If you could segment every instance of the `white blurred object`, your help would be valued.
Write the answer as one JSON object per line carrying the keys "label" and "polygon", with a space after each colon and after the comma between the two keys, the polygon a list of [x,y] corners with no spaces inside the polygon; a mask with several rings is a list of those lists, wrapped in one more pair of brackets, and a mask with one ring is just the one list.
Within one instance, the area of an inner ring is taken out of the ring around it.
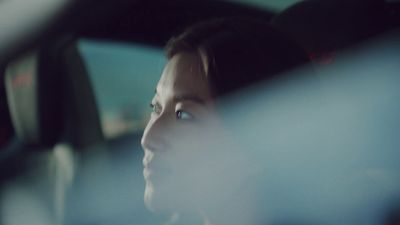
{"label": "white blurred object", "polygon": [[18,46],[18,43],[24,40],[29,40],[37,35],[50,24],[55,17],[61,12],[70,0],[8,0],[4,1],[0,1],[0,52],[4,53],[14,47]]}
{"label": "white blurred object", "polygon": [[64,212],[67,195],[67,191],[71,186],[74,175],[75,162],[72,149],[69,145],[61,144],[55,146],[52,150],[40,152],[36,152],[26,159],[28,164],[19,166],[28,166],[29,170],[5,184],[1,188],[0,214],[1,224],[6,225],[19,225],[23,224],[42,225],[62,225],[64,220]]}

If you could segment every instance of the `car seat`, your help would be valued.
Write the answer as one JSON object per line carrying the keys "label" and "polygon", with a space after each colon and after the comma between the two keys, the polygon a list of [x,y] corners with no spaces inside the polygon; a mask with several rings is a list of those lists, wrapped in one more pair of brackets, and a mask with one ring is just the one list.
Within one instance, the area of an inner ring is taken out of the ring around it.
{"label": "car seat", "polygon": [[103,137],[95,101],[88,77],[73,40],[67,39],[29,51],[24,55],[12,61],[6,68],[6,87],[8,103],[18,143],[9,146],[8,151],[12,152],[2,165],[7,171],[3,171],[0,202],[1,218],[1,224],[64,224],[65,210],[67,203],[66,199],[76,177],[76,168],[78,164],[82,164],[85,153],[95,146],[97,150],[101,148]]}

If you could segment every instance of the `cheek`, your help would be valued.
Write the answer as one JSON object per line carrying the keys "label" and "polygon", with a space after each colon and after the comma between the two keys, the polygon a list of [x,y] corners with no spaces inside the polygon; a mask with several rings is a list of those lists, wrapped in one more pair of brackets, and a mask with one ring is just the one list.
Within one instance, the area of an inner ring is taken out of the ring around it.
{"label": "cheek", "polygon": [[[238,163],[238,159],[244,158],[234,153],[238,153],[233,142],[226,137],[225,132],[215,125],[209,125],[192,123],[194,124],[180,124],[173,127],[169,132],[171,139],[171,149],[168,149],[163,155],[163,159],[168,161],[168,165],[172,165],[172,173],[165,180],[165,187],[174,187],[169,189],[167,188],[169,195],[175,195],[188,201],[192,201],[197,203],[218,201],[221,197],[219,193],[231,194],[228,190],[233,190],[241,184],[236,175],[245,167]],[[234,171],[237,167],[238,171]]]}
{"label": "cheek", "polygon": [[164,154],[165,158],[174,168],[176,172],[186,173],[195,170],[199,170],[205,166],[217,155],[219,159],[225,155],[223,149],[227,149],[223,146],[221,146],[221,140],[223,140],[224,133],[222,128],[216,120],[216,118],[214,118],[209,115],[205,115],[195,122],[189,121],[177,121],[171,122],[171,126],[167,132],[169,145]]}
{"label": "cheek", "polygon": [[166,152],[172,164],[178,173],[183,174],[187,174],[190,178],[193,171],[199,171],[203,170],[214,156],[218,153],[222,153],[219,148],[221,146],[217,144],[215,138],[219,137],[216,135],[208,135],[212,133],[211,132],[198,125],[195,124],[191,125],[184,125],[175,127],[171,133],[171,147],[170,152]]}

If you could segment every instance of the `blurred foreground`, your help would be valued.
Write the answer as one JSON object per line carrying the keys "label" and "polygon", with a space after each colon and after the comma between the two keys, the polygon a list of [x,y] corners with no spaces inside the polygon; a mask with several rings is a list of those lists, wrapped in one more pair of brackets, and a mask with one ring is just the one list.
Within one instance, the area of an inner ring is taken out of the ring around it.
{"label": "blurred foreground", "polygon": [[[288,75],[285,80],[260,85],[242,93],[231,96],[220,104],[220,121],[210,123],[189,134],[177,134],[178,147],[187,150],[186,156],[166,152],[167,156],[180,162],[181,174],[174,180],[170,180],[159,187],[173,194],[165,198],[165,204],[176,204],[180,202],[200,202],[214,211],[214,214],[233,224],[239,220],[243,224],[261,223],[266,224],[359,224],[370,225],[399,223],[400,197],[400,100],[400,35],[393,34],[350,52],[338,54],[333,63],[310,70],[305,68]],[[165,217],[149,213],[144,209],[143,200],[144,187],[139,135],[127,137],[125,142],[111,149],[103,145],[95,146],[82,157],[74,158],[67,146],[58,146],[60,150],[44,155],[36,155],[25,175],[11,178],[2,185],[1,218],[7,224],[160,224]],[[49,157],[57,158],[57,164],[44,164]],[[50,192],[54,192],[55,199],[42,199]],[[47,183],[56,183],[49,190]],[[179,189],[196,191],[182,193]]]}

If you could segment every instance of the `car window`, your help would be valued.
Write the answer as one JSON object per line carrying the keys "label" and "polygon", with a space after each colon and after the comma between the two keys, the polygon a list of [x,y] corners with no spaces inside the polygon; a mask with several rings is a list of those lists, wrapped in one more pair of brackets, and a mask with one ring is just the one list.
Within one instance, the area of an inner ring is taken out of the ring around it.
{"label": "car window", "polygon": [[91,80],[100,114],[102,128],[106,138],[113,138],[128,133],[142,130],[145,126],[150,109],[149,104],[154,93],[154,88],[160,76],[165,61],[162,49],[148,46],[115,42],[99,41],[86,39],[78,40],[78,48],[82,56]]}

